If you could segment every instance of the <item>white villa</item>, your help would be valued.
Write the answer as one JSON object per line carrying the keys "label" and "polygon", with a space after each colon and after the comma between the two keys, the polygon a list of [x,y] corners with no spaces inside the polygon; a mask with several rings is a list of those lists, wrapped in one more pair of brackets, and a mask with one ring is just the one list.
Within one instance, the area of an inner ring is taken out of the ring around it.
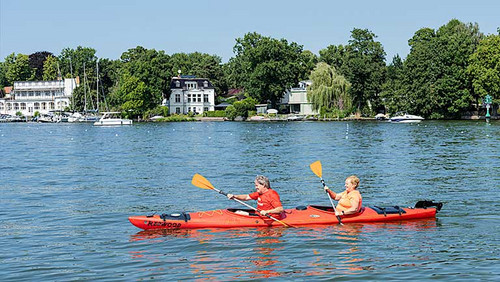
{"label": "white villa", "polygon": [[14,86],[11,93],[0,99],[0,113],[15,116],[17,112],[21,112],[23,116],[30,117],[37,111],[41,114],[47,114],[51,111],[59,110],[62,111],[70,105],[72,94],[77,85],[75,78],[68,78],[63,80],[47,81],[30,81],[14,82]]}
{"label": "white villa", "polygon": [[191,112],[197,114],[201,114],[206,111],[214,111],[215,103],[215,92],[214,88],[209,80],[205,78],[197,78],[193,76],[181,76],[172,78],[170,87],[171,89],[171,94],[169,100],[165,99],[162,104],[169,107],[169,114],[187,114]]}
{"label": "white villa", "polygon": [[299,81],[299,88],[292,88],[286,91],[284,96],[281,100],[281,105],[288,105],[290,114],[291,113],[302,115],[316,115],[319,113],[313,110],[312,103],[308,101],[307,96],[307,90],[306,88],[312,84],[312,81],[308,80],[306,81]]}

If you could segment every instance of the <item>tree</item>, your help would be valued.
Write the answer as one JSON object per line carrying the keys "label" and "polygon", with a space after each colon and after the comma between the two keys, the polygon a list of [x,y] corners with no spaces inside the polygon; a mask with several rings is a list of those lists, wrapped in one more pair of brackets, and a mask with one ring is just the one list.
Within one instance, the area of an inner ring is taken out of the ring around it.
{"label": "tree", "polygon": [[200,78],[206,78],[210,80],[215,89],[216,94],[221,94],[227,91],[228,88],[222,63],[221,62],[221,58],[217,56],[196,52],[188,54],[184,53],[179,53],[173,54],[170,58],[170,72],[169,70],[170,77],[176,76],[178,70],[181,70],[181,74],[194,75]]}
{"label": "tree", "polygon": [[43,80],[44,68],[44,63],[46,59],[50,56],[53,56],[53,54],[47,51],[42,51],[40,52],[36,52],[32,54],[29,55],[29,64],[31,68],[35,70],[35,75],[34,79],[37,80]]}
{"label": "tree", "polygon": [[132,76],[127,72],[123,72],[121,79],[120,86],[117,92],[117,96],[121,105],[121,110],[125,111],[129,117],[136,117],[140,116],[148,110],[151,109],[151,98],[152,94],[149,87],[142,81],[141,81],[136,77]]}
{"label": "tree", "polygon": [[3,90],[4,87],[8,85],[8,83],[6,77],[6,69],[5,64],[4,62],[0,62],[0,91]]}
{"label": "tree", "polygon": [[354,29],[351,33],[351,37],[345,51],[344,62],[340,71],[348,79],[351,84],[350,91],[354,102],[357,106],[358,111],[366,114],[370,114],[380,106],[380,99],[379,95],[382,89],[382,85],[385,80],[385,52],[380,42],[375,41],[376,35],[367,29]]}
{"label": "tree", "polygon": [[325,110],[329,112],[334,111],[338,111],[342,112],[351,110],[352,104],[352,100],[349,94],[350,83],[342,75],[338,74],[334,68],[323,62],[319,62],[311,74],[312,85],[309,88],[307,92],[308,100],[312,103],[313,109],[317,111],[321,110]]}
{"label": "tree", "polygon": [[389,66],[387,66],[386,76],[386,80],[382,87],[382,91],[380,95],[381,97],[382,103],[386,108],[384,109],[391,113],[394,113],[403,109],[405,104],[406,100],[400,98],[404,96],[403,89],[404,67],[403,62],[399,55],[396,55]]}
{"label": "tree", "polygon": [[228,79],[232,88],[244,88],[246,93],[260,102],[265,102],[270,101],[274,108],[278,102],[282,97],[285,90],[307,77],[310,71],[308,68],[308,56],[303,54],[302,46],[294,42],[289,43],[284,39],[278,40],[255,33],[248,33],[242,38],[236,39],[236,44],[232,51],[237,55],[229,61],[229,68]]}
{"label": "tree", "polygon": [[331,45],[324,49],[323,49],[319,51],[320,56],[319,60],[320,62],[324,62],[333,67],[336,69],[340,69],[343,65],[344,64],[345,48],[343,45],[335,46],[336,45]]}
{"label": "tree", "polygon": [[500,34],[498,35],[490,35],[480,41],[476,52],[471,55],[470,59],[470,63],[467,69],[468,74],[471,78],[475,96],[476,102],[479,106],[479,98],[487,95],[488,94],[497,99],[500,98]]}
{"label": "tree", "polygon": [[164,51],[157,51],[153,49],[149,50],[137,45],[136,49],[130,49],[122,54],[121,59],[122,66],[120,72],[121,72],[120,87],[121,88],[124,81],[124,76],[128,75],[144,83],[144,86],[148,88],[145,92],[149,98],[144,100],[144,104],[139,107],[145,110],[152,109],[161,103],[163,97],[165,97],[169,87],[171,76],[168,71],[170,65],[169,60],[169,56],[164,53]]}
{"label": "tree", "polygon": [[88,78],[96,78],[95,71],[97,58],[95,49],[87,47],[78,46],[76,49],[64,48],[58,58],[59,60],[59,68],[63,77],[74,77],[78,76],[83,77],[84,67]]}
{"label": "tree", "polygon": [[58,70],[57,65],[58,67],[58,61],[57,57],[51,56],[52,55],[48,56],[44,62],[43,67],[43,71],[42,80],[56,80],[58,75]]}
{"label": "tree", "polygon": [[447,24],[441,27],[436,31],[426,28],[417,31],[409,43],[411,50],[405,62],[405,72],[403,82],[404,96],[399,98],[405,101],[407,109],[414,113],[433,118],[458,118],[462,113],[470,108],[473,102],[472,83],[466,72],[470,57],[476,49],[482,35],[479,31],[477,24],[464,24],[457,20],[452,20]]}
{"label": "tree", "polygon": [[351,83],[350,94],[358,112],[369,115],[375,110],[381,107],[381,100],[379,95],[382,90],[382,85],[385,80],[385,52],[381,43],[375,41],[376,35],[367,29],[358,29],[356,28],[351,31],[351,38],[346,46],[341,45],[337,46],[331,45],[320,51],[320,61],[325,62],[333,67]]}
{"label": "tree", "polygon": [[16,81],[29,81],[34,79],[34,71],[29,65],[29,56],[22,54],[18,54],[12,53],[6,57],[4,64],[5,70],[6,68],[5,75],[6,81],[8,85],[12,85]]}

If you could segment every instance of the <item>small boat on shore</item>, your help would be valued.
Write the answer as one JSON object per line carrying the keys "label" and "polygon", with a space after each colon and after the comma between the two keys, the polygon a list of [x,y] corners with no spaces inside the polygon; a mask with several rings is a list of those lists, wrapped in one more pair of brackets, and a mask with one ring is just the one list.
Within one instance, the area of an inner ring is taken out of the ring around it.
{"label": "small boat on shore", "polygon": [[125,119],[121,118],[121,113],[119,112],[104,112],[102,116],[98,121],[94,122],[94,126],[109,126],[128,125],[132,125],[132,120],[128,119]]}
{"label": "small boat on shore", "polygon": [[396,113],[396,115],[390,118],[389,121],[393,123],[416,123],[420,122],[425,119],[424,118],[416,115],[413,115],[405,113],[399,112],[400,113]]}
{"label": "small boat on shore", "polygon": [[[225,209],[188,213],[184,212],[134,216],[129,217],[129,221],[135,226],[144,230],[153,229],[182,229],[215,228],[254,227],[283,227],[281,223],[274,221],[262,216],[251,209],[230,208]],[[351,215],[346,215],[341,217],[342,223],[361,223],[395,221],[401,221],[428,218],[434,218],[436,214],[442,207],[443,203],[435,203],[431,201],[418,201],[414,207],[402,208],[398,206],[384,207],[373,206],[371,207],[363,207],[359,213]],[[294,227],[312,225],[330,225],[339,223],[332,206],[328,206],[308,205],[310,206],[299,206],[294,209],[289,209],[285,210],[284,215],[281,219],[281,221]]]}

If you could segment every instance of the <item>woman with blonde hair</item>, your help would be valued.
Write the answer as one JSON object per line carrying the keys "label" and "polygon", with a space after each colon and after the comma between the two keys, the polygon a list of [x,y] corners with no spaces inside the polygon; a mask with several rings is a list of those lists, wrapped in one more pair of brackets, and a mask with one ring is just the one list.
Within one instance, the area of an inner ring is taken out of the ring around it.
{"label": "woman with blonde hair", "polygon": [[345,191],[338,194],[332,191],[325,185],[324,189],[331,197],[333,199],[338,201],[338,205],[336,207],[336,216],[344,215],[348,215],[357,213],[361,210],[362,204],[362,198],[360,193],[357,189],[360,181],[358,177],[354,175],[348,176],[345,181]]}

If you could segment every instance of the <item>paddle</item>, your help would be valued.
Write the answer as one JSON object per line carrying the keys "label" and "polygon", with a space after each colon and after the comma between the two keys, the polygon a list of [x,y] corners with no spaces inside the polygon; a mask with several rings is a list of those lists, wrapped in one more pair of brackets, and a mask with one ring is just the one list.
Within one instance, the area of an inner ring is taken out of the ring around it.
{"label": "paddle", "polygon": [[[326,185],[322,177],[322,166],[320,161],[319,160],[310,164],[310,167],[314,174],[318,176],[321,180],[323,187],[327,186]],[[336,209],[332,199],[328,191],[325,191],[330,201],[334,211],[336,214]],[[336,215],[340,225],[344,225],[343,224],[339,215]]]}
{"label": "paddle", "polygon": [[[206,178],[199,174],[195,174],[192,179],[192,184],[197,187],[204,189],[210,189],[215,191],[223,195],[227,196],[227,193],[224,192],[214,187]],[[273,220],[282,224],[287,227],[295,227],[275,218],[268,214],[266,214],[267,217]],[[237,199],[233,198],[232,199],[241,204],[260,213],[260,210],[249,205]]]}

